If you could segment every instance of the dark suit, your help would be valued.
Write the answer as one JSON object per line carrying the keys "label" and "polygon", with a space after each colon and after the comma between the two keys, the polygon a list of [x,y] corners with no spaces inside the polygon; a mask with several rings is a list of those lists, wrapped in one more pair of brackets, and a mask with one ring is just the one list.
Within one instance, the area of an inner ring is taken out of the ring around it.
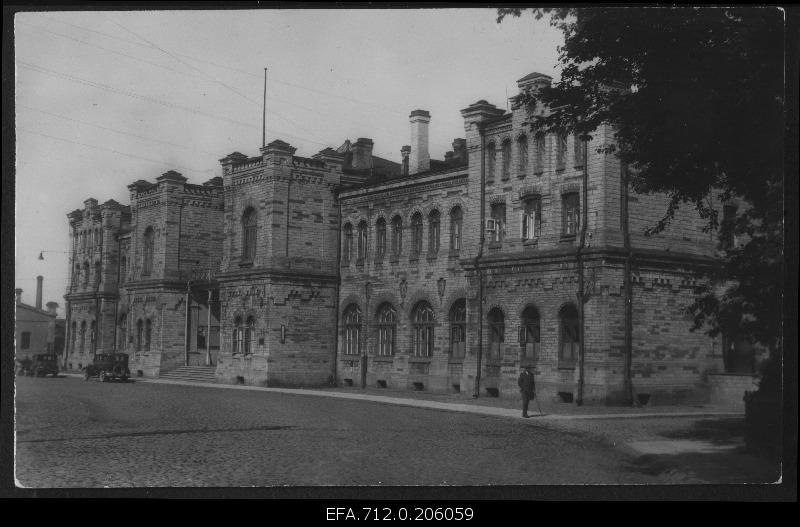
{"label": "dark suit", "polygon": [[527,416],[529,401],[535,397],[535,390],[534,377],[533,373],[527,370],[523,370],[519,377],[518,382],[522,398],[522,408],[523,416]]}

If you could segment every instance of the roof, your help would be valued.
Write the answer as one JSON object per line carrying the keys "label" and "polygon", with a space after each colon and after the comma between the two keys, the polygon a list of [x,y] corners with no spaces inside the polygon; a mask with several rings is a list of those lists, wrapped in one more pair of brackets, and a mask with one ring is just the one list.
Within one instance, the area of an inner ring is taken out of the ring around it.
{"label": "roof", "polygon": [[17,309],[25,309],[37,314],[43,315],[55,318],[56,316],[55,314],[51,314],[49,311],[40,309],[25,303],[21,302],[17,302],[16,305]]}
{"label": "roof", "polygon": [[518,80],[517,82],[520,83],[538,78],[546,78],[552,80],[552,79],[553,78],[548,75],[537,72],[533,72],[529,74]]}

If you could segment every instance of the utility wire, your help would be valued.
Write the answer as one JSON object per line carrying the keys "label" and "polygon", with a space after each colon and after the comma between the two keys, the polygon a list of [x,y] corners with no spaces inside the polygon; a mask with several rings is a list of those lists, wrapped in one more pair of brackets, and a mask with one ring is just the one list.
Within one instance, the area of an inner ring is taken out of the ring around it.
{"label": "utility wire", "polygon": [[111,131],[116,133],[133,137],[143,140],[163,144],[210,155],[216,155],[220,154],[190,147],[167,141],[155,139],[108,127],[76,119],[63,115],[35,108],[21,104],[16,105],[21,108],[24,108],[62,119],[90,126],[100,129]]}
{"label": "utility wire", "polygon": [[[37,135],[48,138],[87,147],[106,151],[121,155],[158,164],[162,166],[169,165],[162,160],[156,160],[139,156],[108,148],[72,140],[68,139],[21,128],[17,128],[17,130],[25,133]],[[210,169],[197,169],[178,165],[173,165],[177,168],[180,168],[187,171],[200,173],[213,171]]]}

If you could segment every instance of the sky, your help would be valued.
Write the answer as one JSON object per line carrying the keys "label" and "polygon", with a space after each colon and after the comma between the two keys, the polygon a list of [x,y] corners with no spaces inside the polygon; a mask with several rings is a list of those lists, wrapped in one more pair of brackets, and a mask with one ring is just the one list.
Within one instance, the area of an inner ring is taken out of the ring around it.
{"label": "sky", "polygon": [[416,108],[430,111],[430,152],[433,159],[443,159],[454,138],[465,137],[460,110],[482,98],[502,108],[517,91],[516,81],[534,70],[557,78],[557,48],[562,41],[561,33],[528,14],[496,23],[496,9],[459,8],[400,10],[287,10],[42,12],[15,15],[16,208],[15,287],[23,288],[23,302],[35,304],[36,275],[44,275],[43,302],[56,301],[62,317],[68,276],[69,227],[66,215],[91,197],[102,203],[110,199],[129,204],[127,185],[139,179],[151,181],[168,170],[176,170],[198,185],[221,173],[219,159],[236,150],[253,157],[261,146],[264,71],[267,67],[266,140],[282,139],[297,148],[296,155],[309,157],[328,146],[336,148],[347,139],[373,138],[374,154],[400,163],[400,147],[409,143],[409,113]]}

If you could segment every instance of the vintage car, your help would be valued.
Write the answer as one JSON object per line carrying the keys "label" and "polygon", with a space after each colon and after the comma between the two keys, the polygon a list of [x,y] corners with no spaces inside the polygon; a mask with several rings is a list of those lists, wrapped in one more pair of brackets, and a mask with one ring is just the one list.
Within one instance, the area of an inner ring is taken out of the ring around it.
{"label": "vintage car", "polygon": [[116,380],[127,381],[130,376],[130,371],[128,365],[128,355],[121,353],[101,353],[96,355],[92,363],[83,368],[83,373],[84,381],[96,377],[102,382],[108,382],[112,380]]}
{"label": "vintage car", "polygon": [[59,374],[58,359],[57,355],[51,353],[35,354],[32,358],[27,358],[17,361],[17,374],[29,376],[34,375],[38,377],[50,374],[55,377]]}

